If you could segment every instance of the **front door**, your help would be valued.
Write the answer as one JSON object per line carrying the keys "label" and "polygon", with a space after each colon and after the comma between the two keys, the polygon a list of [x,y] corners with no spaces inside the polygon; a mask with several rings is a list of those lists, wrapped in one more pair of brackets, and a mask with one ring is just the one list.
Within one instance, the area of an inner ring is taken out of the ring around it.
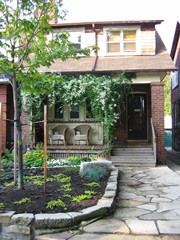
{"label": "front door", "polygon": [[128,140],[147,140],[147,96],[148,95],[140,93],[142,94],[130,94],[128,97]]}

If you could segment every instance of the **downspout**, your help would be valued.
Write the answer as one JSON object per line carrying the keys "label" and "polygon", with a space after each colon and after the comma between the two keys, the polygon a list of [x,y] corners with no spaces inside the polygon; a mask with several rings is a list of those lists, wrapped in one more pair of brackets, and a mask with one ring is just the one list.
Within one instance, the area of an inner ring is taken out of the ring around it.
{"label": "downspout", "polygon": [[98,59],[98,35],[99,29],[97,29],[96,30],[95,25],[93,22],[92,27],[93,31],[94,29],[95,37],[95,45],[97,48],[95,52],[95,60],[94,65],[92,69],[92,73],[93,72],[95,71]]}

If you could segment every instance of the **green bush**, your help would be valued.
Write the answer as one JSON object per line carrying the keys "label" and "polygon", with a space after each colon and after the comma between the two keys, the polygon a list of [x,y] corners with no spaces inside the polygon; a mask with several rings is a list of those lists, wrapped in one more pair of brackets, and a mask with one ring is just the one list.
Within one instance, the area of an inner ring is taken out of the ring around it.
{"label": "green bush", "polygon": [[101,181],[99,180],[105,177],[109,176],[109,174],[108,170],[104,169],[106,168],[100,167],[96,168],[88,167],[84,169],[82,173],[81,171],[81,176],[96,182]]}
{"label": "green bush", "polygon": [[11,150],[6,149],[5,154],[2,158],[2,168],[5,169],[12,169],[14,166],[14,151],[9,151]]}
{"label": "green bush", "polygon": [[72,166],[76,166],[81,164],[81,162],[87,162],[91,161],[91,159],[86,157],[79,157],[71,156],[67,158],[68,162],[68,165]]}
{"label": "green bush", "polygon": [[42,167],[44,163],[44,151],[42,150],[39,151],[35,150],[34,151],[30,151],[26,152],[23,156],[23,162],[25,166],[30,167]]}

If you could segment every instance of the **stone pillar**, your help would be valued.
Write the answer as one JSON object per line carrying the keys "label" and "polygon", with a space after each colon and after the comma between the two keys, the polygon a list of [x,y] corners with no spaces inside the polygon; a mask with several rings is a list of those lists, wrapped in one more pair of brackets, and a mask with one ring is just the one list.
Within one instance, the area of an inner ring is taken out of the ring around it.
{"label": "stone pillar", "polygon": [[164,90],[163,86],[164,87],[163,83],[151,83],[151,106],[152,118],[155,130],[156,137],[157,153],[157,163],[160,164],[166,164],[166,154],[164,136]]}

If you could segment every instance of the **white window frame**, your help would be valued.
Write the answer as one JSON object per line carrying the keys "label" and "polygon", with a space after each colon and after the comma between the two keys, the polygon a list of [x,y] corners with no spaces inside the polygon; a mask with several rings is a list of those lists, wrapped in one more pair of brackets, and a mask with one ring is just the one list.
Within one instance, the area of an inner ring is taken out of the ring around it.
{"label": "white window frame", "polygon": [[[106,51],[106,55],[139,55],[140,53],[140,36],[139,38],[140,32],[140,27],[138,26],[135,26],[131,27],[119,27],[109,28],[105,28],[105,37]],[[108,32],[110,32],[111,31],[118,31],[122,33],[121,36],[120,42],[119,42],[121,45],[120,51],[118,52],[108,52],[108,42],[107,40],[108,36]],[[126,31],[131,31],[129,30],[136,31],[136,42],[135,40],[136,46],[136,51],[128,52],[124,51],[124,47],[123,44],[125,41],[123,39],[123,32]]]}
{"label": "white window frame", "polygon": [[[66,28],[62,29],[56,29],[58,30],[55,29],[53,33],[53,35],[57,33],[65,33],[63,32],[68,33],[69,33],[69,35],[72,33],[79,33],[81,37],[80,49],[83,49],[84,47],[83,40],[82,35],[83,37],[83,29],[81,28],[75,28],[77,29],[71,28]],[[72,42],[72,43],[77,44],[76,42]],[[70,41],[70,36],[69,39]]]}
{"label": "white window frame", "polygon": [[179,84],[179,73],[180,72],[176,71],[172,73],[171,76],[171,84],[172,90],[178,86]]}

